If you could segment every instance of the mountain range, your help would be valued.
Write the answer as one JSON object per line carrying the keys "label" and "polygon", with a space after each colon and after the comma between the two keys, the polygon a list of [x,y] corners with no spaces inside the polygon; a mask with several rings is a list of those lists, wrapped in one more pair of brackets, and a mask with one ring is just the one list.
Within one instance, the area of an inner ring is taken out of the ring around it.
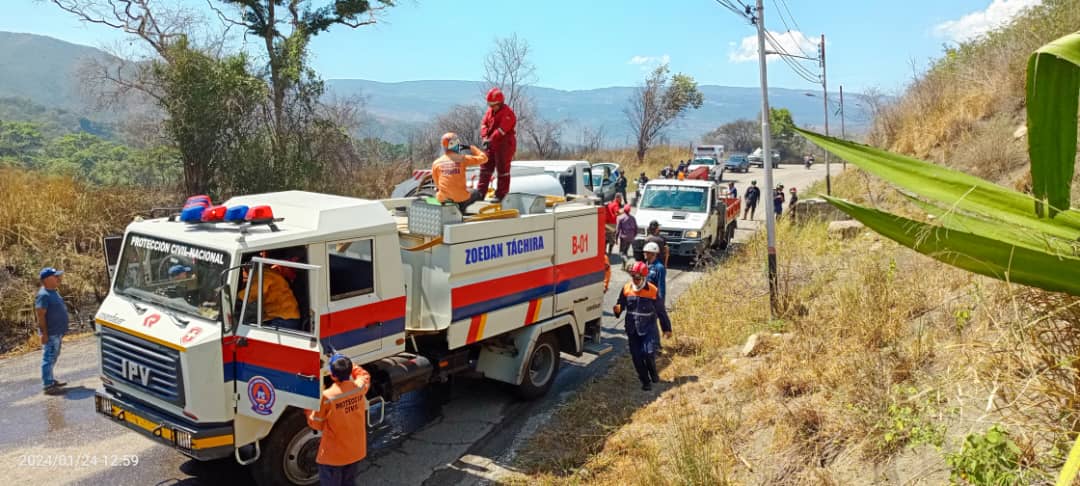
{"label": "mountain range", "polygon": [[[66,110],[96,120],[116,119],[117,114],[95,109],[80,88],[78,69],[88,58],[110,59],[110,55],[101,50],[39,35],[0,32],[0,97],[22,98],[49,108]],[[402,141],[409,129],[427,123],[456,104],[482,103],[487,84],[475,81],[429,80],[390,83],[357,79],[328,79],[328,95],[339,98],[360,98],[375,121],[368,129],[370,135],[393,141]],[[528,90],[539,112],[546,119],[566,122],[563,137],[569,141],[578,140],[577,134],[584,126],[594,131],[602,128],[607,144],[629,144],[630,132],[623,110],[635,87],[611,87],[583,90],[562,90],[536,86]],[[677,143],[694,141],[723,123],[742,118],[755,118],[760,111],[760,92],[759,88],[699,85],[705,101],[700,109],[692,110],[667,132],[668,140]],[[817,127],[822,123],[823,109],[820,91],[796,89],[770,88],[770,106],[788,108],[799,126]],[[849,100],[846,116],[848,129],[853,133],[864,130],[870,117]]]}

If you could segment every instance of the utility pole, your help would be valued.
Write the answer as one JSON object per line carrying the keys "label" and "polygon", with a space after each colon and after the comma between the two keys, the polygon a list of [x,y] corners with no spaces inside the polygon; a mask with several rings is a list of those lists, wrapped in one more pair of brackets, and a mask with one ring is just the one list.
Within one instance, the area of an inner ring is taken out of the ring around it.
{"label": "utility pole", "polygon": [[757,28],[759,65],[762,106],[761,112],[762,152],[765,173],[764,196],[768,252],[767,257],[767,275],[769,288],[770,308],[770,318],[775,319],[777,312],[777,261],[775,223],[775,216],[773,206],[774,188],[771,155],[771,142],[770,111],[768,99],[768,90],[765,40],[763,0],[756,0],[756,14],[752,19]]}
{"label": "utility pole", "polygon": [[[843,86],[839,85],[840,106],[841,128],[841,138],[846,140],[844,109]],[[842,159],[843,166],[843,170],[846,170],[846,159]]]}
{"label": "utility pole", "polygon": [[[820,62],[822,83],[823,87],[824,121],[825,135],[829,136],[829,112],[826,73],[825,35],[821,33],[820,50]],[[831,186],[830,157],[829,153],[826,149],[825,153],[826,173],[826,183],[827,195],[831,196]]]}

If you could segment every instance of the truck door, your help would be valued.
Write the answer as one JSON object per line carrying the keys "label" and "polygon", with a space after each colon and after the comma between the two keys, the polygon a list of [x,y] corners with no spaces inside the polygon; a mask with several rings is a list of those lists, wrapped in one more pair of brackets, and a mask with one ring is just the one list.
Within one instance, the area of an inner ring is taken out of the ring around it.
{"label": "truck door", "polygon": [[354,357],[381,350],[384,334],[388,328],[385,313],[380,311],[381,307],[375,305],[381,302],[376,289],[376,267],[374,257],[374,238],[369,237],[326,243],[326,277],[328,293],[327,310],[321,319],[320,338],[328,351],[339,352]]}
{"label": "truck door", "polygon": [[[266,422],[275,422],[288,405],[304,409],[318,409],[321,392],[321,347],[317,338],[318,323],[311,315],[312,282],[318,282],[320,266],[256,256],[244,265],[237,295],[240,312],[235,335],[224,337],[224,352],[232,351],[232,370],[237,398],[236,415]],[[268,314],[281,307],[282,299],[295,298],[300,315],[300,319],[280,319]],[[238,423],[236,433],[236,445],[248,444]]]}

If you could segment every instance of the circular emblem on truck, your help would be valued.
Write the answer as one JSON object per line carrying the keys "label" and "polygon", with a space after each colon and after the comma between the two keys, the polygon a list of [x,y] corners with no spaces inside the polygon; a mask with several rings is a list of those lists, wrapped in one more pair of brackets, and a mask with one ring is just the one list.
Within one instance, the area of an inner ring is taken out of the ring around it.
{"label": "circular emblem on truck", "polygon": [[248,381],[248,395],[249,399],[252,404],[252,410],[256,413],[262,415],[268,415],[272,413],[272,408],[275,402],[276,394],[272,385],[266,378],[259,376],[255,376]]}

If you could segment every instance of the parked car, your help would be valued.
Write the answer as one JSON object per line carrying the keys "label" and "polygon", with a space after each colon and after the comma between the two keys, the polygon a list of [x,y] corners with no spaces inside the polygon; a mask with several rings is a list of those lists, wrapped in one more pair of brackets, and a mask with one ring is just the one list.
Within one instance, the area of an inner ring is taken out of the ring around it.
{"label": "parked car", "polygon": [[724,166],[725,170],[737,172],[749,172],[750,163],[746,154],[732,154],[725,163]]}
{"label": "parked car", "polygon": [[[750,165],[764,168],[764,163],[762,149],[760,147],[746,157],[749,161]],[[777,168],[779,166],[780,158],[780,152],[776,150],[773,150],[771,159],[773,168]]]}

